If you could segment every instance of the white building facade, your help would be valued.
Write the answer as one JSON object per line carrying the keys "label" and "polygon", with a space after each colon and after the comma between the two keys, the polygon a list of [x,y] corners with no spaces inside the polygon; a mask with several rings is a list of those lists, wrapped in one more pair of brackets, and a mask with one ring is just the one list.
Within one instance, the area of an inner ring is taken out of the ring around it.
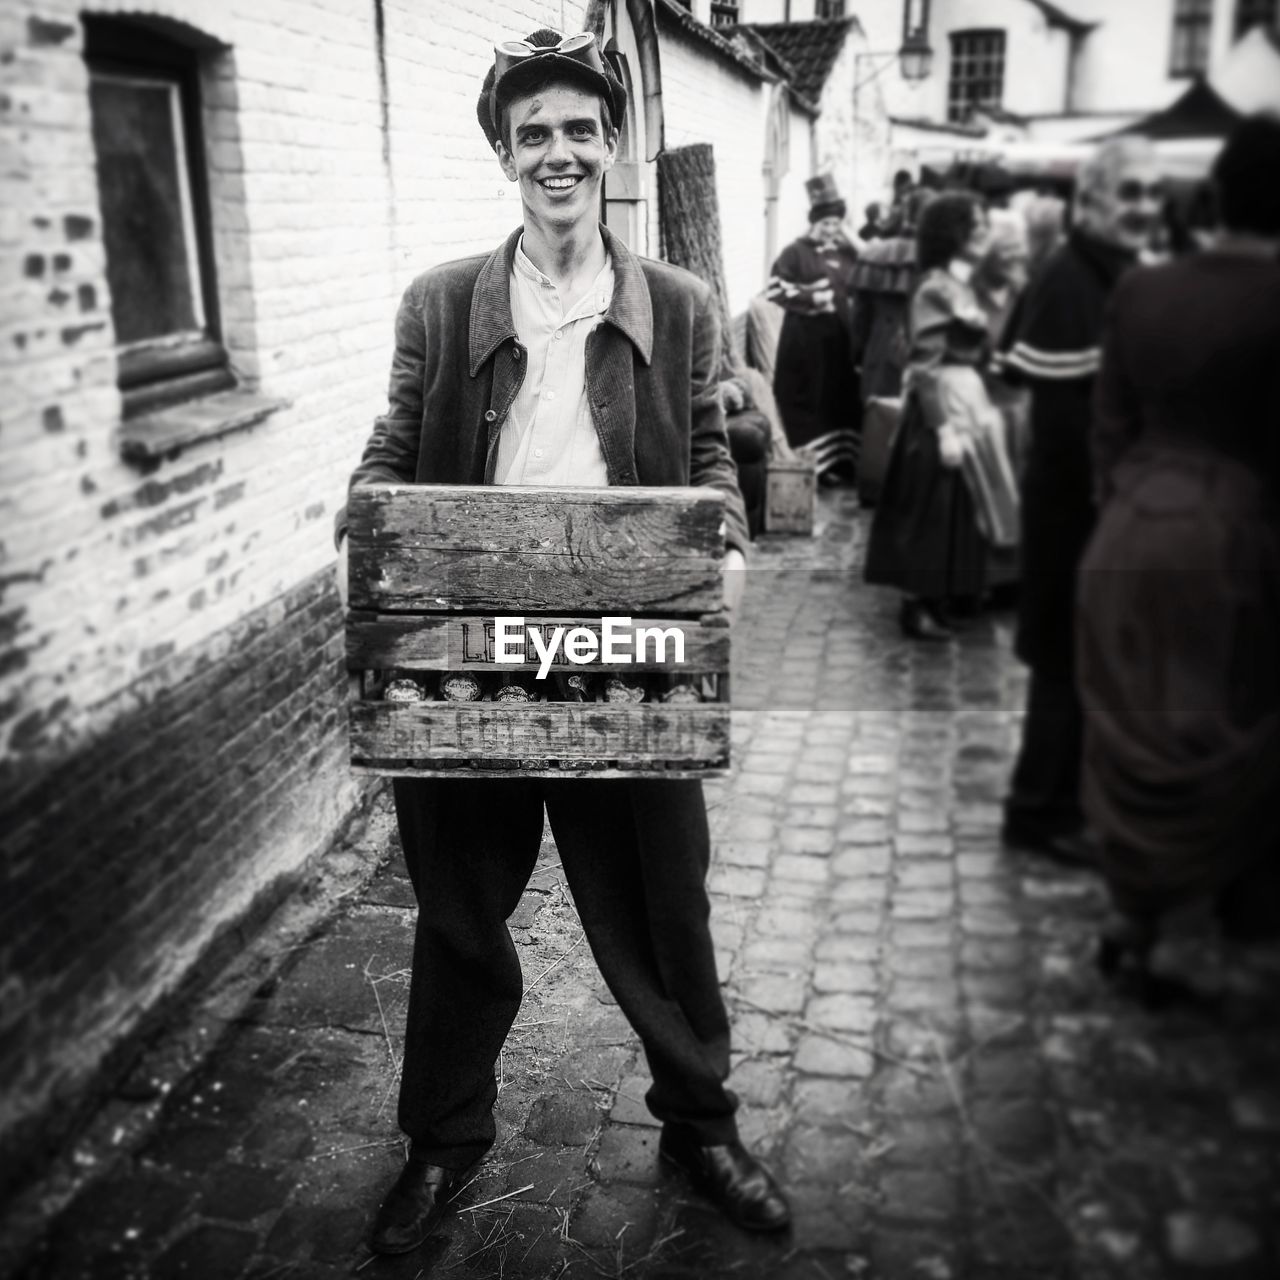
{"label": "white building facade", "polygon": [[[799,22],[834,16],[855,16],[866,36],[866,52],[859,58],[854,93],[860,133],[875,133],[881,112],[890,118],[894,152],[964,153],[967,142],[997,133],[1036,141],[1065,142],[1091,138],[1170,104],[1199,76],[1216,85],[1251,32],[1280,30],[1280,0],[844,0],[738,0],[739,21],[754,23]],[[927,45],[932,54],[930,73],[924,79],[909,79],[897,52],[910,40]]]}

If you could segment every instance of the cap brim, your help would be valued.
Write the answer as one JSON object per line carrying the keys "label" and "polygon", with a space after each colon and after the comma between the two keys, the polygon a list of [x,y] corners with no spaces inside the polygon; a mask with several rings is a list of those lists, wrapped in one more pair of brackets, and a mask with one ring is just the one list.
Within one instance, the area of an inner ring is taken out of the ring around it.
{"label": "cap brim", "polygon": [[494,103],[500,107],[506,105],[515,97],[532,88],[559,80],[583,86],[597,93],[610,105],[611,111],[615,109],[614,96],[611,84],[605,76],[580,62],[557,54],[544,54],[521,63],[511,68],[494,86]]}

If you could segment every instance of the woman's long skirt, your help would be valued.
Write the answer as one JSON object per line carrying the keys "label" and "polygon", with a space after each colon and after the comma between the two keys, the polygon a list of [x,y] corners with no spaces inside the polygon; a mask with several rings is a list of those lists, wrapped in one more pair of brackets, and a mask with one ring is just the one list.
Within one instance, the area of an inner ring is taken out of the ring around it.
{"label": "woman's long skirt", "polygon": [[1280,860],[1280,521],[1262,482],[1240,464],[1210,453],[1139,446],[1116,469],[1116,491],[1104,509],[1082,563],[1077,594],[1077,676],[1087,723],[1082,797],[1087,814],[1105,838],[1104,868],[1119,906],[1126,910],[1156,914],[1183,901],[1218,894]]}
{"label": "woman's long skirt", "polygon": [[815,458],[818,475],[831,471],[852,476],[856,469],[861,408],[857,376],[852,364],[850,335],[844,321],[836,314],[805,316],[789,312],[784,317],[778,347],[774,391],[788,441],[793,450],[803,448]]}
{"label": "woman's long skirt", "polygon": [[868,584],[893,586],[912,596],[944,602],[949,597],[979,597],[984,589],[988,546],[979,531],[974,503],[961,471],[942,465],[936,433],[925,424],[915,395],[908,393],[870,533],[864,576]]}

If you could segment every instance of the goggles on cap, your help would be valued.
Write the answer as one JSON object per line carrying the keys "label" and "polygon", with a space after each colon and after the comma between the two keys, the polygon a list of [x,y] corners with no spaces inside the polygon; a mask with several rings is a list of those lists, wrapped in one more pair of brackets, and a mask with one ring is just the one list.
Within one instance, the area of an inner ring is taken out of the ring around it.
{"label": "goggles on cap", "polygon": [[563,38],[557,45],[535,46],[524,40],[506,41],[495,46],[495,88],[505,75],[515,67],[541,56],[554,55],[570,59],[603,76],[604,69],[594,33],[585,32]]}

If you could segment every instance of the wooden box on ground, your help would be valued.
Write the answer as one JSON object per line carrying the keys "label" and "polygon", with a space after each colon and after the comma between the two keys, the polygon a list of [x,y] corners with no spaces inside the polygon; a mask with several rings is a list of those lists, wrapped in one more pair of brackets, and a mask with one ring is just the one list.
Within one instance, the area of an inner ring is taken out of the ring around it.
{"label": "wooden box on ground", "polygon": [[773,459],[768,465],[764,526],[765,532],[811,535],[814,529],[816,498],[816,473],[813,461],[801,457],[787,460]]}
{"label": "wooden box on ground", "polygon": [[[726,771],[729,751],[729,629],[722,609],[723,495],[708,488],[565,488],[375,485],[352,490],[348,507],[350,603],[347,619],[347,666],[352,675],[350,741],[353,766],[359,773],[402,776],[705,777]],[[584,628],[600,640],[610,618],[614,657],[577,665],[559,644],[545,680],[536,679],[542,660],[527,632],[504,623],[507,634],[524,637],[505,650],[524,659],[516,664],[498,663],[495,618],[522,618],[537,629],[545,649],[556,627]],[[414,679],[431,694],[440,674],[474,673],[486,691],[481,701],[388,701],[382,696],[390,677]],[[612,676],[651,686],[643,702],[605,701],[604,686]],[[541,700],[525,702],[494,701],[498,687],[521,677]],[[566,701],[569,675],[589,677],[589,701]],[[701,701],[660,701],[676,683],[698,692]],[[683,662],[675,662],[677,631],[683,643]]]}

